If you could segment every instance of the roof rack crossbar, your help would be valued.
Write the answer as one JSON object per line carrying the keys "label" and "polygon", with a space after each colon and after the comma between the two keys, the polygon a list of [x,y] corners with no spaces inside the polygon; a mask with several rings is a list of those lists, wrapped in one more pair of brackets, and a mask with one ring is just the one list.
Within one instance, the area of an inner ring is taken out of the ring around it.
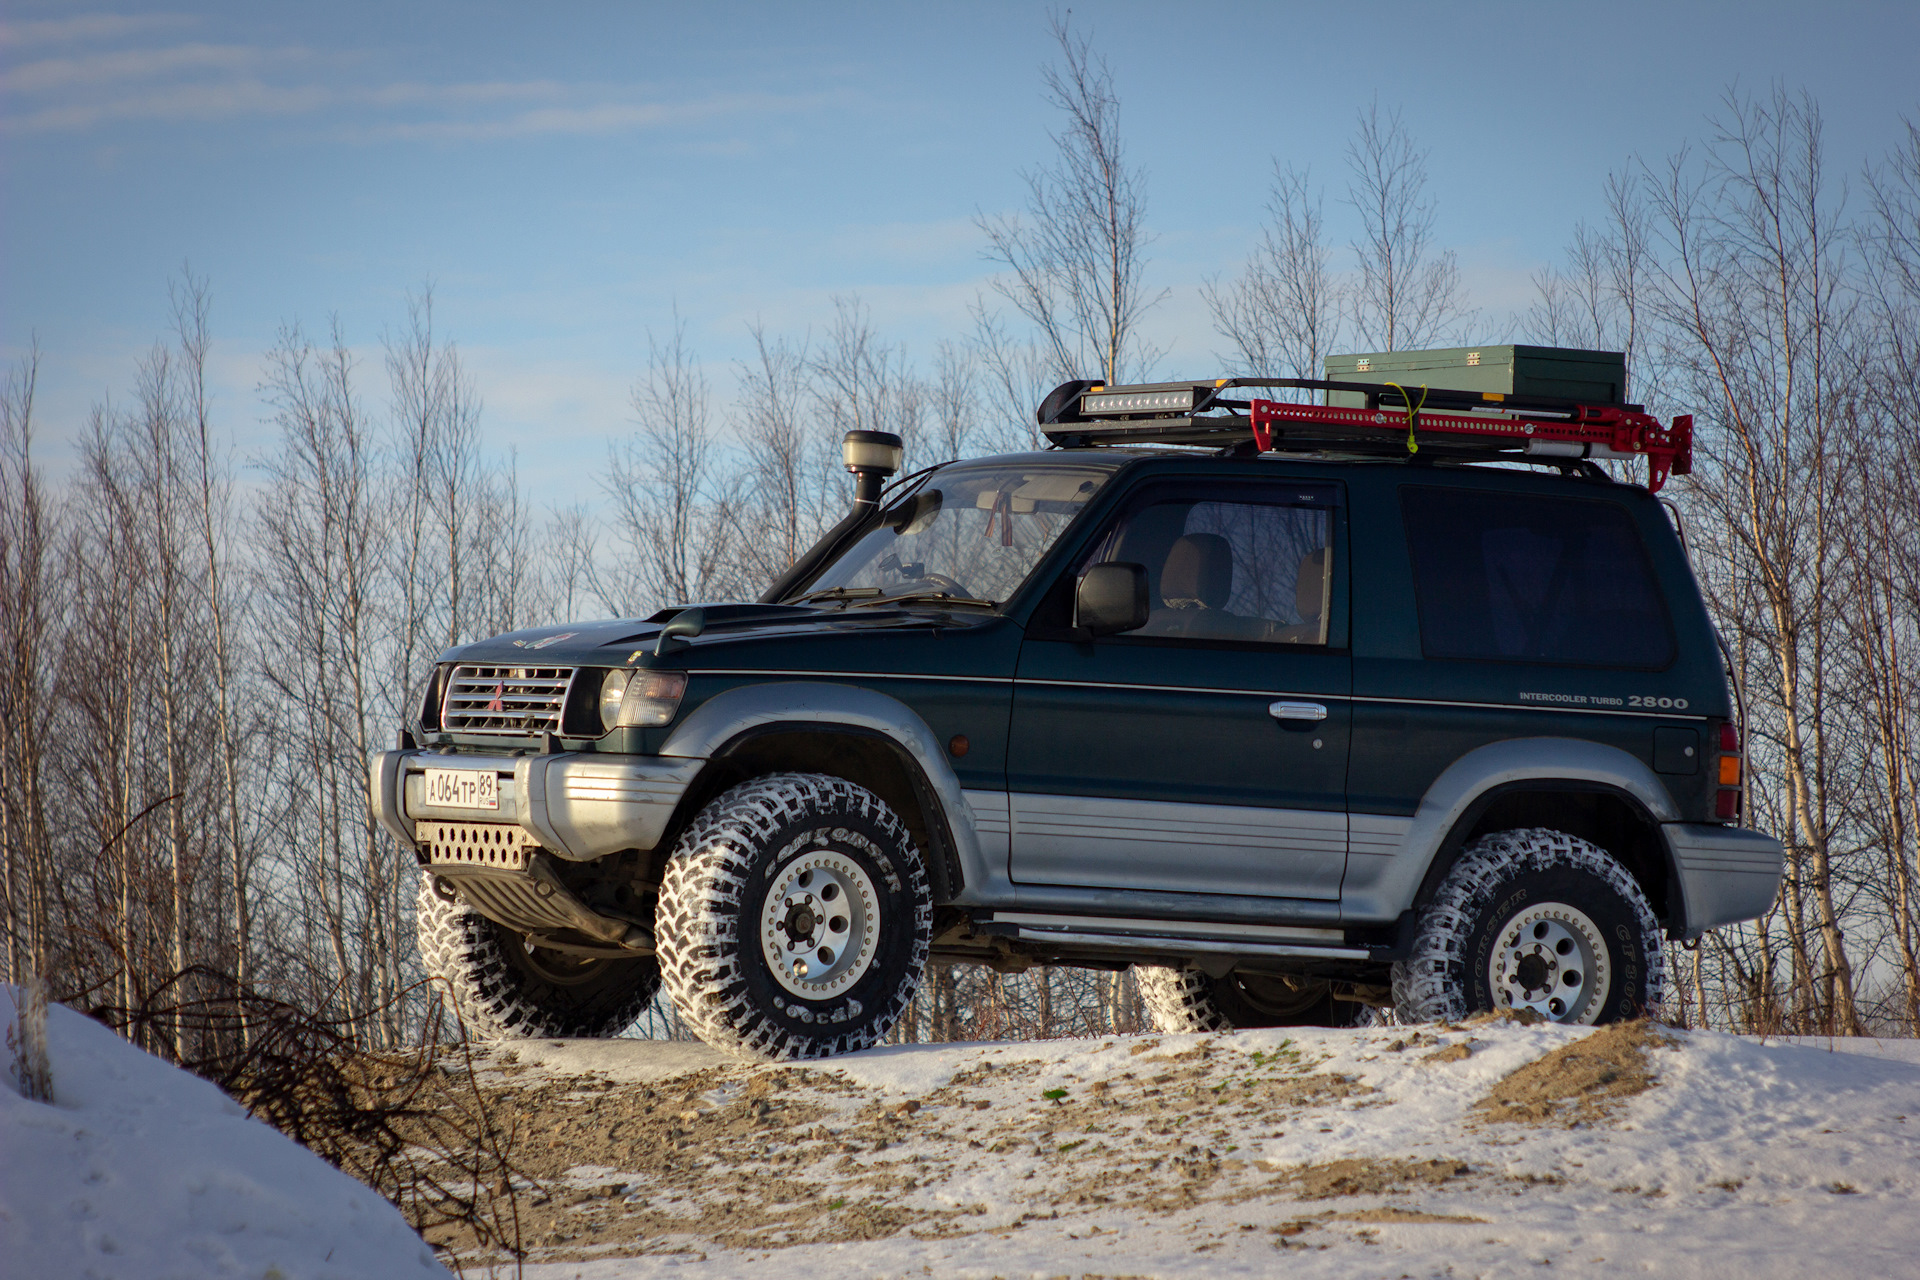
{"label": "roof rack crossbar", "polygon": [[[1417,396],[1390,385],[1305,379],[1222,378],[1209,383],[1163,383],[1122,386],[1087,385],[1041,427],[1051,441],[1064,445],[1160,444],[1226,446],[1251,441],[1258,451],[1410,455],[1425,449],[1446,458],[1525,458],[1541,461],[1645,458],[1649,465],[1648,489],[1657,492],[1671,475],[1691,473],[1691,416],[1678,416],[1665,425],[1636,405],[1596,405],[1561,399],[1432,388]],[[1240,388],[1357,392],[1367,397],[1365,409],[1258,399],[1229,398],[1221,393]]]}

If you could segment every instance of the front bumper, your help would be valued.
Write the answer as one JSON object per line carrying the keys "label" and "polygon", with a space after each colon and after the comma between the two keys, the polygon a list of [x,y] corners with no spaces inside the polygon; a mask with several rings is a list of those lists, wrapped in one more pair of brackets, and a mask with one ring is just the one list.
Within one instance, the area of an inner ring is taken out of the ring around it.
{"label": "front bumper", "polygon": [[1672,854],[1681,891],[1684,919],[1674,931],[1684,940],[1690,940],[1709,928],[1755,919],[1768,910],[1777,894],[1784,867],[1784,848],[1778,840],[1762,833],[1735,827],[1692,823],[1664,823],[1662,827]]}
{"label": "front bumper", "polygon": [[[526,756],[451,755],[421,750],[394,750],[375,753],[369,761],[369,800],[382,825],[411,848],[419,844],[416,821],[515,824],[541,847],[562,858],[583,862],[625,849],[650,850],[659,844],[685,791],[706,762],[697,758],[613,757],[572,753]],[[498,777],[498,810],[484,810],[426,804],[422,774],[426,768],[490,771]]]}

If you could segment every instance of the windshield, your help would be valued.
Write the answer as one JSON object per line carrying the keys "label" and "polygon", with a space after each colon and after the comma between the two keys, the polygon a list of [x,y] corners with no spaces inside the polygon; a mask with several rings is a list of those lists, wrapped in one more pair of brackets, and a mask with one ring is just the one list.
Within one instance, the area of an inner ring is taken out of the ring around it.
{"label": "windshield", "polygon": [[1035,462],[946,468],[936,473],[923,487],[882,512],[880,524],[866,533],[812,581],[800,596],[831,595],[853,601],[924,595],[999,605],[1011,596],[1082,507],[1111,474],[1109,469]]}

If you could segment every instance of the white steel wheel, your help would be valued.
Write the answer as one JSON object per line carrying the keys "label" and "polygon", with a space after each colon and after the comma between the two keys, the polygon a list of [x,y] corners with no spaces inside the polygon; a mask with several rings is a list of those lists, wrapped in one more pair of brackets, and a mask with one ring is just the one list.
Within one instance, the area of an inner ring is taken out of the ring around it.
{"label": "white steel wheel", "polygon": [[1568,904],[1548,902],[1526,906],[1497,928],[1486,981],[1498,1009],[1531,1009],[1547,1019],[1586,1025],[1595,1021],[1603,995],[1610,987],[1609,952],[1596,924],[1584,912]]}
{"label": "white steel wheel", "polygon": [[877,892],[870,876],[847,853],[821,847],[792,860],[782,869],[767,897],[762,915],[761,946],[775,982],[794,995],[815,999],[837,995],[856,984],[869,968],[875,955],[878,915]]}
{"label": "white steel wheel", "polygon": [[732,788],[702,810],[678,841],[666,867],[655,926],[663,981],[680,1015],[706,1043],[745,1055],[773,1059],[814,1058],[866,1048],[880,1042],[910,1004],[924,969],[931,940],[932,898],[922,854],[898,816],[872,792],[841,778],[791,773],[765,776]]}
{"label": "white steel wheel", "polygon": [[1666,961],[1659,928],[1647,898],[1631,874],[1604,849],[1563,832],[1538,828],[1493,833],[1474,841],[1455,862],[1420,915],[1410,956],[1392,967],[1395,1013],[1405,1022],[1447,1021],[1498,1009],[1530,1009],[1556,1023],[1592,1025],[1657,1014],[1666,994]]}

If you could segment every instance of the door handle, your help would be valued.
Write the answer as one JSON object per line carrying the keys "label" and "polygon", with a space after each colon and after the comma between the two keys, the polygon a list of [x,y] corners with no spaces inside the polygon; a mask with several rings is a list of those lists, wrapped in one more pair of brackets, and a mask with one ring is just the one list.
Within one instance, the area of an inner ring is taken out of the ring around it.
{"label": "door handle", "polygon": [[1327,718],[1328,710],[1324,705],[1312,702],[1280,700],[1269,703],[1268,712],[1275,720],[1288,721],[1317,722]]}

